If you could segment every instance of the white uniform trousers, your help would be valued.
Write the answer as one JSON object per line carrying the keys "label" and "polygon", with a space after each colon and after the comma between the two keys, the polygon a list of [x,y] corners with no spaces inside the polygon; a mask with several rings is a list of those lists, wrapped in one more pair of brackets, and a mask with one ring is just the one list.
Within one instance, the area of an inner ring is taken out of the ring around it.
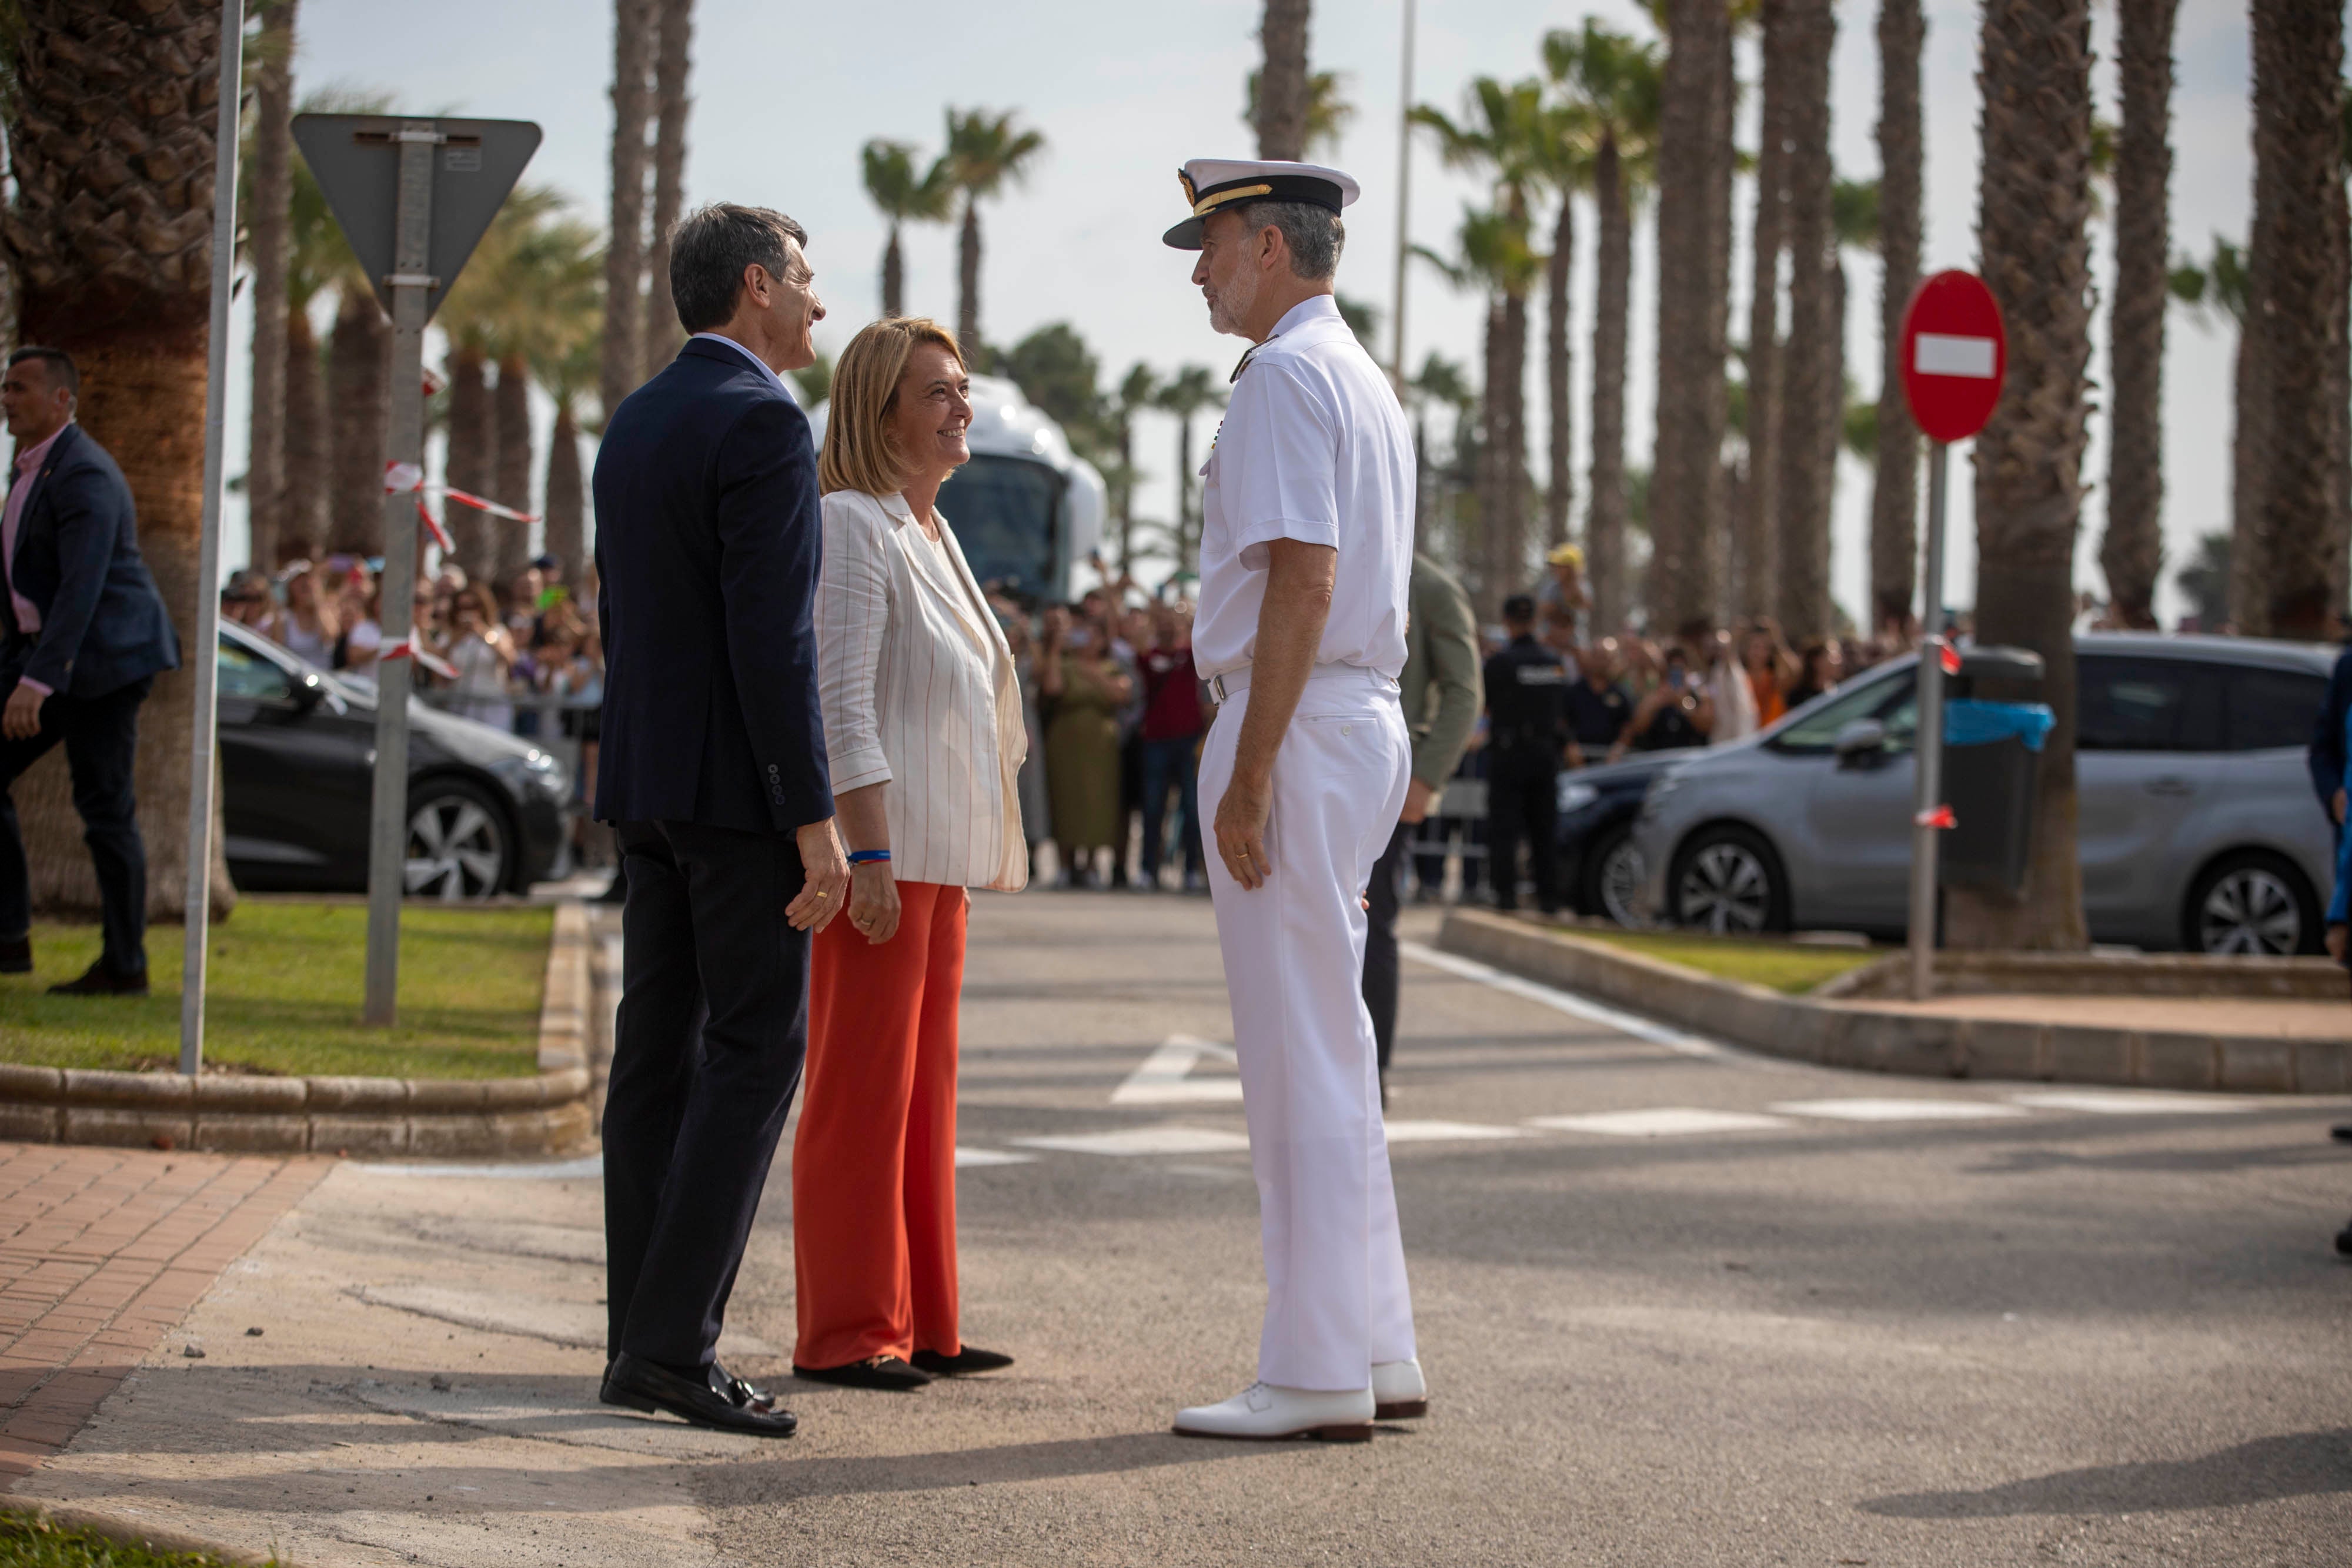
{"label": "white uniform trousers", "polygon": [[[1357,666],[1324,665],[1311,678],[1276,759],[1267,844],[1274,869],[1258,890],[1243,890],[1212,852],[1208,868],[1228,989],[1262,1218],[1262,1245],[1268,1292],[1257,1373],[1264,1383],[1311,1391],[1367,1388],[1372,1364],[1415,1356],[1411,1305],[1380,1102],[1374,1036],[1360,984],[1368,927],[1361,897],[1402,809],[1411,747],[1395,683]],[[1231,780],[1247,690],[1227,699],[1205,741],[1198,796],[1207,828]]]}

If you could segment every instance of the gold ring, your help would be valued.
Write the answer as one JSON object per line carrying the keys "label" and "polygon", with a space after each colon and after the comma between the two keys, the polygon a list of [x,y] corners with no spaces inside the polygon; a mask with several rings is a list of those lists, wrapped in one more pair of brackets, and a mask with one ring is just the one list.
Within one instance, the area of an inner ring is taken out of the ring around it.
{"label": "gold ring", "polygon": [[821,900],[825,899],[830,895],[826,892],[820,890],[815,893],[815,896]]}

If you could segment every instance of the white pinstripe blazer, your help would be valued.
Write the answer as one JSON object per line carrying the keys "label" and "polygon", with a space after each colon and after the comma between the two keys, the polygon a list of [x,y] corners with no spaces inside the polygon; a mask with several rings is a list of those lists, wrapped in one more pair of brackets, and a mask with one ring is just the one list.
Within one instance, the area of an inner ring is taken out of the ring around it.
{"label": "white pinstripe blazer", "polygon": [[824,560],[815,603],[819,695],[835,794],[884,781],[893,870],[898,881],[1019,890],[1028,876],[1015,776],[1028,750],[1021,695],[1009,645],[944,517],[940,518],[944,554],[927,538],[903,497],[842,489],[822,497]]}

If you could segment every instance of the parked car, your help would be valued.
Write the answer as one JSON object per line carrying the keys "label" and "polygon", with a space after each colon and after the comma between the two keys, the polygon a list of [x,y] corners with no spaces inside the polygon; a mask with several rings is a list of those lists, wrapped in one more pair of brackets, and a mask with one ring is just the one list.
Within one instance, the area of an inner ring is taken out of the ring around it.
{"label": "parked car", "polygon": [[[2303,753],[2332,667],[2330,649],[2248,639],[2098,632],[2078,636],[2078,853],[2092,939],[2153,949],[2270,955],[2318,952],[2333,868],[2332,829],[2311,792]],[[1745,740],[1699,753],[1660,775],[1644,798],[1633,841],[1647,866],[1643,906],[1673,922],[1726,933],[1834,927],[1899,938],[1906,927],[1916,720],[1914,660],[1906,658],[1871,671]]]}
{"label": "parked car", "polygon": [[[373,688],[324,673],[239,624],[220,627],[217,699],[227,862],[237,886],[257,891],[363,892],[367,883],[376,699]],[[410,711],[409,825],[405,885],[409,896],[466,901],[524,889],[550,873],[562,848],[570,780],[561,762],[526,741],[475,721],[435,711],[412,699]]]}
{"label": "parked car", "polygon": [[1687,748],[1631,755],[1620,761],[1560,772],[1558,779],[1556,832],[1557,887],[1565,901],[1582,915],[1605,918],[1633,927],[1649,923],[1641,901],[1646,873],[1633,835],[1635,820],[1649,785],[1665,768],[1695,754]]}

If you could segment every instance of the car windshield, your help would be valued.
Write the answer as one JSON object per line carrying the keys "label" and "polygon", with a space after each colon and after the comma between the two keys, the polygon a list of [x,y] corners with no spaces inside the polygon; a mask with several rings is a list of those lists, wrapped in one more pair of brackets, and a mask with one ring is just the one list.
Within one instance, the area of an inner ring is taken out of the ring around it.
{"label": "car windshield", "polygon": [[1011,457],[979,455],[955,471],[941,488],[937,506],[950,525],[978,583],[1033,597],[1051,593],[1055,579],[1063,486],[1061,475],[1044,464]]}
{"label": "car windshield", "polygon": [[1808,709],[1799,712],[1765,743],[1772,749],[1800,754],[1828,754],[1839,732],[1858,720],[1876,719],[1885,726],[1890,749],[1908,747],[1917,727],[1913,670],[1907,666],[1895,674],[1860,681],[1830,693]]}

